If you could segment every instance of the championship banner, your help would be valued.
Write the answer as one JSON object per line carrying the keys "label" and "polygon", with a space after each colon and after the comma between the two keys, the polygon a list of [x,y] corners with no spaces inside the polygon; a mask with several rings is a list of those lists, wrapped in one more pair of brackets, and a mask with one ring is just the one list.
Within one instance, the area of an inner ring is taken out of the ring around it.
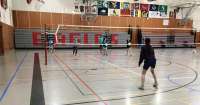
{"label": "championship banner", "polygon": [[131,16],[135,17],[135,9],[131,9]]}
{"label": "championship banner", "polygon": [[108,8],[98,8],[98,15],[107,16],[108,16]]}
{"label": "championship banner", "polygon": [[160,18],[160,12],[158,11],[149,11],[149,18]]}
{"label": "championship banner", "polygon": [[154,4],[150,4],[149,12],[150,11],[159,11],[159,5]]}
{"label": "championship banner", "polygon": [[149,4],[140,4],[141,13],[142,17],[148,18],[146,17],[148,17],[149,9]]}
{"label": "championship banner", "polygon": [[98,15],[107,16],[108,16],[108,2],[105,0],[98,0],[97,3],[98,11]]}
{"label": "championship banner", "polygon": [[120,9],[120,2],[112,1],[108,1],[108,5],[109,9]]}
{"label": "championship banner", "polygon": [[141,17],[141,10],[135,10],[135,17]]}
{"label": "championship banner", "polygon": [[108,12],[108,16],[120,16],[120,2],[112,1],[108,1],[108,9],[109,7]]}
{"label": "championship banner", "polygon": [[132,3],[131,6],[131,16],[137,17],[141,17],[140,4],[138,3]]}
{"label": "championship banner", "polygon": [[120,16],[120,9],[109,9],[108,11],[108,15],[111,16]]}
{"label": "championship banner", "polygon": [[140,4],[138,3],[134,3],[133,6],[134,9],[140,9]]}
{"label": "championship banner", "polygon": [[149,17],[152,18],[160,18],[159,5],[154,4],[150,4],[149,13]]}
{"label": "championship banner", "polygon": [[85,6],[81,5],[80,8],[80,12],[83,13],[85,12]]}
{"label": "championship banner", "polygon": [[131,15],[130,12],[130,3],[128,2],[121,2],[121,6],[120,9],[121,7],[120,14],[122,16],[130,16]]}
{"label": "championship banner", "polygon": [[74,12],[80,12],[79,5],[78,3],[74,3]]}
{"label": "championship banner", "polygon": [[167,7],[168,9],[167,5],[159,5],[159,10],[161,18],[162,17],[167,17]]}
{"label": "championship banner", "polygon": [[97,7],[100,8],[108,8],[108,2],[105,0],[98,0],[97,3]]}

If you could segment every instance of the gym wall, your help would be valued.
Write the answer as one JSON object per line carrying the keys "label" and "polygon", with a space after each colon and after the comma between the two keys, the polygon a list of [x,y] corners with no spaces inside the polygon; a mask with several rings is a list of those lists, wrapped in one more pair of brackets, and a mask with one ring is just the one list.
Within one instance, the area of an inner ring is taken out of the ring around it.
{"label": "gym wall", "polygon": [[0,22],[1,20],[0,25],[0,55],[2,55],[7,51],[8,51],[13,48],[14,48],[13,32],[14,26],[13,28],[12,13],[12,1],[14,0],[7,0],[7,7],[6,9],[1,7],[0,8]]}
{"label": "gym wall", "polygon": [[[163,19],[156,19],[151,18],[149,19],[145,18],[129,17],[109,16],[97,16],[96,20],[95,21],[88,24],[86,22],[82,22],[80,19],[80,15],[78,14],[73,14],[74,8],[73,0],[60,0],[56,1],[52,0],[45,0],[45,4],[39,7],[41,8],[36,8],[38,4],[37,3],[36,1],[32,1],[32,3],[27,5],[26,0],[23,1],[19,0],[14,0],[13,3],[14,4],[13,9],[14,9],[13,14],[14,26],[18,29],[31,29],[40,28],[44,27],[44,24],[48,24],[46,25],[53,27],[51,28],[56,28],[57,24],[74,25],[87,25],[102,26],[121,27],[125,27],[129,26],[129,24],[134,27],[138,26],[143,27],[167,28],[192,28],[193,22],[193,21],[188,20],[186,25],[182,26],[178,24],[180,20],[172,18],[169,19],[169,25],[167,26],[163,26]],[[163,30],[143,30],[143,32],[152,33],[155,35],[160,35],[168,33],[172,33],[171,32],[167,32]],[[136,32],[133,32],[133,42],[131,43],[136,43]],[[156,2],[158,4],[164,4],[164,0],[158,0],[160,1]],[[117,31],[128,31],[126,30],[114,30]],[[131,0],[126,0],[129,1]]]}
{"label": "gym wall", "polygon": [[[145,18],[129,17],[109,16],[97,16],[96,20],[88,24],[86,22],[82,22],[80,19],[80,15],[78,14],[74,14],[54,13],[42,12],[24,11],[13,11],[13,15],[14,25],[16,29],[19,29],[16,31],[15,29],[15,34],[17,35],[21,33],[22,32],[18,32],[21,29],[26,30],[31,32],[27,32],[27,34],[31,34],[33,31],[30,30],[37,29],[39,29],[44,28],[44,24],[46,24],[52,28],[57,28],[58,23],[59,24],[72,25],[87,25],[102,26],[121,27],[127,27],[130,25],[134,27],[138,26],[142,27],[146,27],[165,28],[191,28],[192,26],[192,21],[188,20],[187,24],[184,26],[179,26],[178,24],[180,20],[175,19],[171,18],[168,20],[170,21],[168,26],[163,26],[163,19],[154,19],[150,18],[150,19]],[[160,30],[141,30],[144,32],[149,33],[155,35],[159,35],[166,34],[164,35],[171,33],[170,31]],[[132,43],[136,43],[136,33],[137,32],[133,31]],[[127,32],[127,29],[116,29],[114,30],[111,31],[120,32]],[[21,46],[23,44],[19,45]],[[31,41],[31,36],[30,39]],[[21,43],[21,39],[20,42]]]}

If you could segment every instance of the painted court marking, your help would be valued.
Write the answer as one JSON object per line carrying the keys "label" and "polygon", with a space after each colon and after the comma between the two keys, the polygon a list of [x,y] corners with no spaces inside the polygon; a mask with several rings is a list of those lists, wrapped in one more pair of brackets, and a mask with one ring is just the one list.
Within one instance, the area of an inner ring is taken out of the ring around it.
{"label": "painted court marking", "polygon": [[[185,84],[181,85],[179,85],[179,86],[172,89],[162,91],[158,91],[156,92],[143,95],[138,95],[130,97],[127,97],[130,98],[136,98],[148,96],[154,95],[162,93],[166,93],[172,91],[177,90],[186,86],[194,82],[195,82],[198,77],[198,75],[197,71],[196,71],[192,68],[185,65],[174,62],[176,64],[186,67],[186,68],[190,68],[191,70],[194,74],[194,75],[193,79],[189,82]],[[65,104],[63,105],[71,105],[82,104],[93,103],[105,101],[110,101],[123,100],[128,98],[126,97],[122,97],[120,98],[121,97],[117,98],[105,99],[104,100],[100,99],[96,101],[79,102],[75,103]],[[70,71],[71,71],[73,70],[69,67],[66,68],[71,69]],[[117,65],[110,64],[113,65],[114,67]],[[79,78],[80,80],[80,77],[76,74]],[[62,61],[61,59],[62,63],[65,63]],[[67,65],[65,64],[65,66],[69,66]],[[122,68],[120,67],[119,67],[120,69]],[[74,70],[73,72],[75,73]],[[83,79],[82,81],[84,82]],[[117,67],[118,69],[118,66]]]}
{"label": "painted court marking", "polygon": [[64,63],[64,61],[59,58],[56,54],[54,54],[56,59],[59,61],[61,62],[59,63],[61,63],[67,68],[68,68],[69,71],[78,79],[81,83],[82,84],[91,92],[92,92],[92,94],[96,97],[98,101],[96,102],[101,102],[105,105],[109,105],[104,101],[103,101],[101,97],[87,84],[84,80],[79,77],[79,75],[74,72],[68,65]]}
{"label": "painted court marking", "polygon": [[26,52],[26,53],[23,57],[22,59],[16,67],[16,70],[15,71],[9,80],[6,86],[3,91],[2,95],[0,97],[0,103],[2,101],[6,94],[9,88],[13,82],[13,81],[15,78],[17,74],[20,70],[20,68],[25,60],[26,56],[27,58],[28,52]]}

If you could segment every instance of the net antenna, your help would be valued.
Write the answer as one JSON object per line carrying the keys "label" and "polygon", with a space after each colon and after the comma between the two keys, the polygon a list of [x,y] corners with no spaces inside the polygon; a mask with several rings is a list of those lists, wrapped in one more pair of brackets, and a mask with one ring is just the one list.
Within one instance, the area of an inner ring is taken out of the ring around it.
{"label": "net antenna", "polygon": [[82,7],[79,8],[82,8],[81,13],[81,21],[83,22],[87,22],[89,25],[90,22],[94,22],[96,19],[98,13],[97,12],[97,1],[99,0],[80,0],[81,4],[83,4]]}
{"label": "net antenna", "polygon": [[200,2],[189,2],[181,4],[175,6],[171,6],[174,7],[177,13],[181,12],[182,18],[178,24],[181,26],[185,26],[183,25],[187,24],[187,20],[189,20],[189,17],[194,9],[199,6],[200,6]]}

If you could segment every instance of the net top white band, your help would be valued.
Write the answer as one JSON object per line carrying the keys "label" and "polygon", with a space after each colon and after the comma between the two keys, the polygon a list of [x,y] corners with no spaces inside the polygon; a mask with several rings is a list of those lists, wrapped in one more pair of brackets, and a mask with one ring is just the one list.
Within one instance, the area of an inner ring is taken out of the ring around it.
{"label": "net top white band", "polygon": [[81,28],[100,28],[115,29],[119,29],[117,28],[124,29],[152,29],[155,30],[153,29],[158,30],[163,30],[161,29],[168,30],[197,30],[194,28],[160,28],[146,27],[117,27],[103,26],[92,26],[78,25],[65,25],[61,24],[59,25],[58,26],[58,27],[56,31],[58,31],[60,27],[74,27],[78,28],[76,27]]}

